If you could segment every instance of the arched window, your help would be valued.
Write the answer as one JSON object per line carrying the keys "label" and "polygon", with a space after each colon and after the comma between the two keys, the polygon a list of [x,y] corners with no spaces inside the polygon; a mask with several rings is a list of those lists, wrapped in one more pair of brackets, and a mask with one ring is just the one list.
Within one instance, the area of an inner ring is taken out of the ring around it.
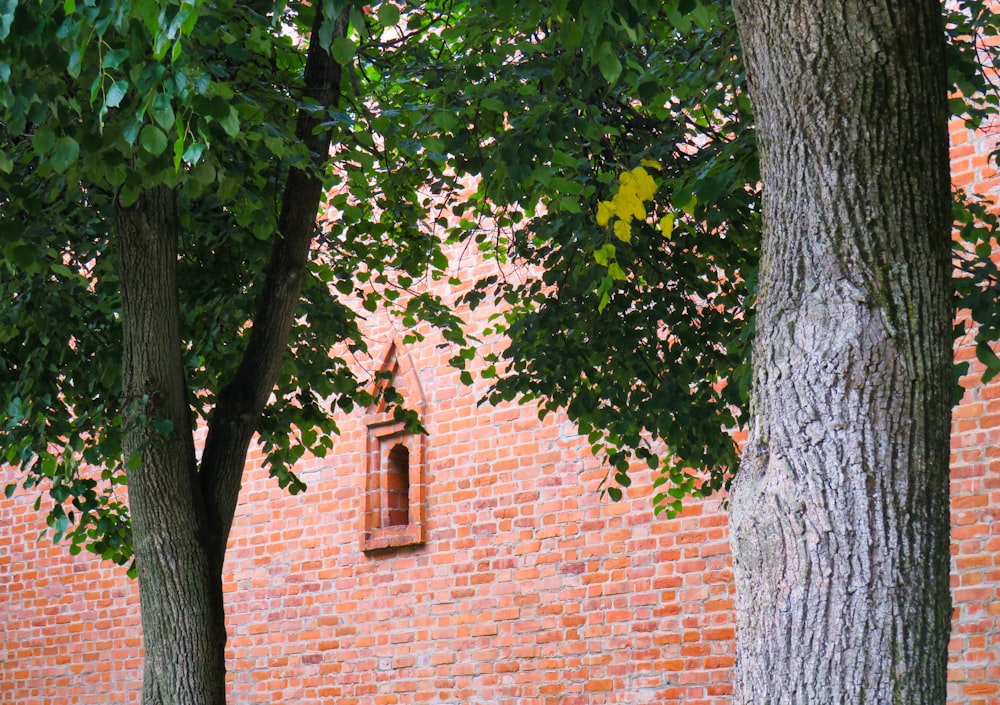
{"label": "arched window", "polygon": [[388,452],[384,478],[386,502],[384,508],[383,526],[404,526],[409,524],[409,508],[410,472],[409,451],[405,445],[397,443]]}
{"label": "arched window", "polygon": [[[363,551],[375,551],[425,543],[425,471],[427,436],[398,419],[379,394],[375,393],[376,402],[368,409],[363,517],[360,546]],[[390,385],[403,397],[406,405],[423,417],[426,407],[418,379],[408,355],[398,340],[390,346],[376,375],[378,385],[373,392]]]}

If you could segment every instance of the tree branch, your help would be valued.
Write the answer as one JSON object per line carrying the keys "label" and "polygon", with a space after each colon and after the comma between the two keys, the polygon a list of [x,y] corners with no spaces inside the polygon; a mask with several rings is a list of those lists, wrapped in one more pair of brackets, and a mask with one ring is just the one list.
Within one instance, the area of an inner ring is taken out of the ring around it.
{"label": "tree branch", "polygon": [[[323,116],[299,109],[295,135],[311,151],[312,163],[308,169],[291,168],[284,191],[277,233],[261,291],[251,333],[242,361],[233,378],[220,392],[215,409],[210,419],[200,475],[216,540],[216,556],[221,564],[235,512],[248,448],[264,408],[276,382],[299,301],[309,253],[316,231],[316,218],[323,195],[322,169],[329,157],[331,134],[329,129],[316,129]],[[303,96],[327,108],[336,106],[342,97],[342,68],[330,55],[318,38],[323,21],[323,3],[315,3],[315,14],[305,68]],[[345,9],[335,20],[334,37],[346,34],[348,16]]]}

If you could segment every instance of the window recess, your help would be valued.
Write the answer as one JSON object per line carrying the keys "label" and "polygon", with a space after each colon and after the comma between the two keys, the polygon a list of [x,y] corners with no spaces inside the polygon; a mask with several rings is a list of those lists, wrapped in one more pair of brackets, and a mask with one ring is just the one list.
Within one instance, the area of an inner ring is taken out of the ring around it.
{"label": "window recess", "polygon": [[[365,482],[361,550],[371,551],[424,543],[426,539],[424,510],[426,497],[425,470],[427,439],[426,434],[409,431],[403,421],[397,421],[382,399],[382,393],[376,393],[376,401],[368,411],[365,463]],[[406,406],[424,417],[425,404],[418,380],[408,354],[399,341],[392,342],[379,369],[375,391],[380,392],[391,386],[403,396]]]}

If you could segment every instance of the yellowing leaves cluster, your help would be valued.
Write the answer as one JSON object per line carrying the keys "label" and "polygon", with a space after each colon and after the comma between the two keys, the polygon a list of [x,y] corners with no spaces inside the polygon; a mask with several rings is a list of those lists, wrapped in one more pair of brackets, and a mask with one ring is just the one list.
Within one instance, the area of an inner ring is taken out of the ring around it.
{"label": "yellowing leaves cluster", "polygon": [[[658,222],[653,221],[653,209],[646,206],[652,202],[659,186],[646,168],[659,170],[661,165],[651,160],[642,160],[641,165],[620,174],[619,187],[612,199],[598,202],[596,221],[600,227],[612,226],[612,231],[618,240],[627,243],[631,241],[633,220],[642,220],[657,226],[665,239],[671,238],[675,224],[675,214],[670,212],[660,217]],[[614,244],[607,242],[594,251],[594,259],[600,265],[607,268],[607,275],[602,280],[598,290],[600,297],[597,311],[602,312],[610,301],[614,282],[627,280],[628,274],[616,259],[616,249]]]}
{"label": "yellowing leaves cluster", "polygon": [[647,216],[646,202],[652,201],[658,185],[643,165],[638,167],[621,174],[619,188],[612,200],[599,202],[596,219],[599,226],[607,226],[613,218],[617,218],[613,226],[614,235],[624,243],[631,239],[631,224],[633,219],[644,220]]}

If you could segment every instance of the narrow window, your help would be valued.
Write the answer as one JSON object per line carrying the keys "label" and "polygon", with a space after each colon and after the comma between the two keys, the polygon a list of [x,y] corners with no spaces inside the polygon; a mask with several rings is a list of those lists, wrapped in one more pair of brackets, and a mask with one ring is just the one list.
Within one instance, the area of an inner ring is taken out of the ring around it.
{"label": "narrow window", "polygon": [[392,447],[387,456],[387,465],[384,475],[386,498],[385,509],[386,513],[383,519],[383,526],[404,526],[410,523],[409,516],[410,467],[409,456],[409,451],[405,445],[397,444]]}
{"label": "narrow window", "polygon": [[423,417],[426,407],[419,379],[401,342],[394,340],[388,349],[376,374],[377,381],[371,390],[375,400],[368,410],[366,446],[364,456],[364,479],[360,543],[361,550],[367,553],[426,543],[426,519],[425,515],[427,444],[427,434],[414,431],[398,418],[379,391],[390,384],[405,400],[408,406]]}

